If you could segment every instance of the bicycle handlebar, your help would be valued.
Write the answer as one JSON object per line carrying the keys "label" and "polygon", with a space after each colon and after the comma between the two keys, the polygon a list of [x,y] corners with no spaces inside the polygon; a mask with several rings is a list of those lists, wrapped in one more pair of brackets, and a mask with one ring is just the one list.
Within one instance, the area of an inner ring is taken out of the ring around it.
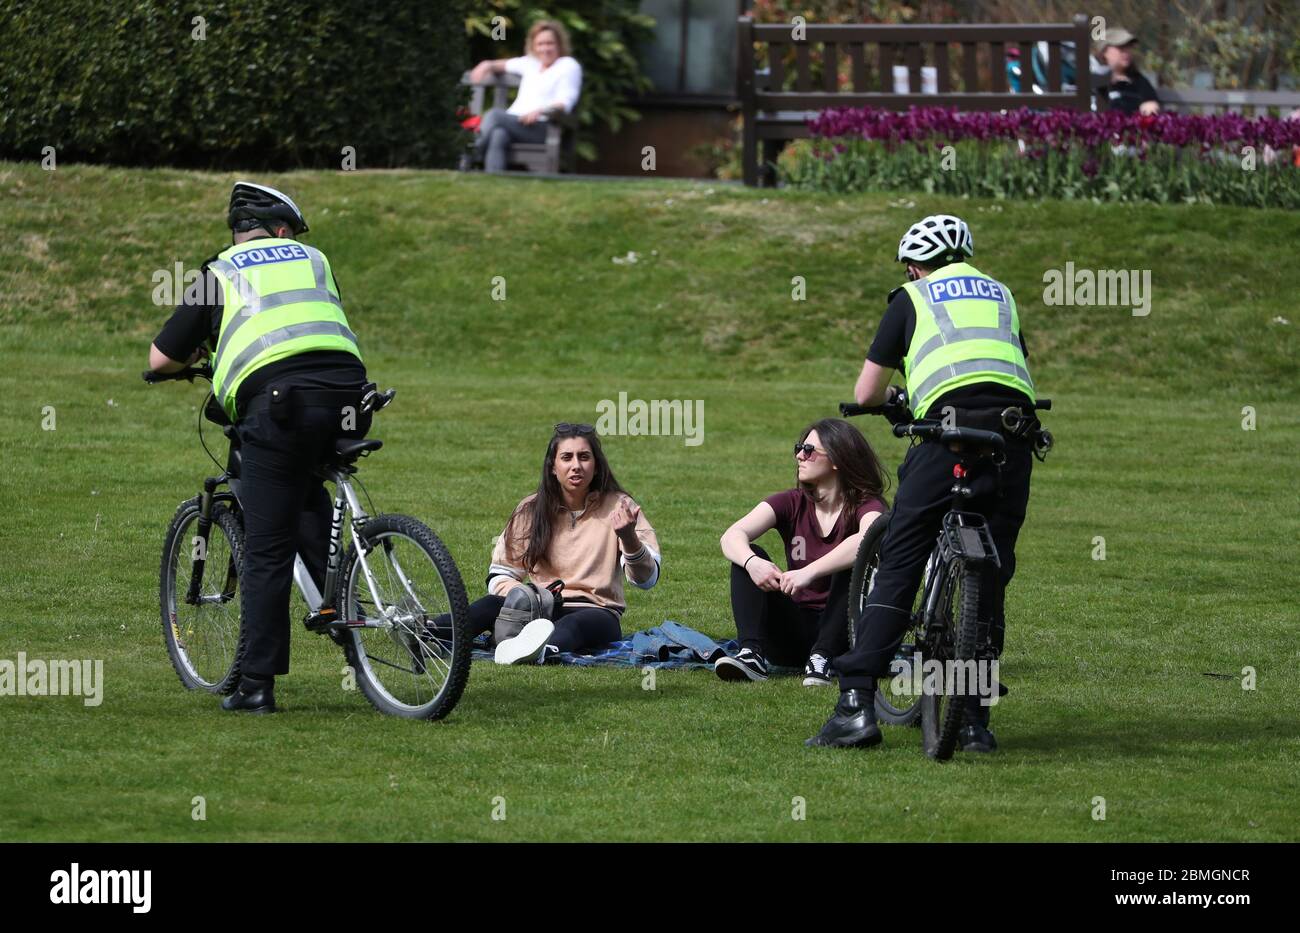
{"label": "bicycle handlebar", "polygon": [[849,417],[863,415],[881,415],[894,424],[909,422],[913,419],[908,406],[908,398],[905,390],[899,390],[894,394],[893,399],[876,406],[868,406],[847,402],[842,402],[838,405],[842,417]]}
{"label": "bicycle handlebar", "polygon": [[[882,415],[893,421],[891,416],[904,415],[907,411],[908,400],[905,393],[900,393],[893,404],[887,402],[877,406],[865,406],[848,402],[841,402],[838,407],[842,417],[849,417],[863,415]],[[1048,398],[1040,398],[1034,402],[1032,409],[1036,411],[1048,411],[1052,409],[1052,400]],[[896,427],[907,422],[894,422]]]}
{"label": "bicycle handlebar", "polygon": [[164,373],[151,370],[146,371],[141,374],[143,381],[151,385],[167,381],[182,380],[193,382],[195,377],[212,380],[213,372],[210,366],[205,365],[197,367],[187,367],[172,373]]}

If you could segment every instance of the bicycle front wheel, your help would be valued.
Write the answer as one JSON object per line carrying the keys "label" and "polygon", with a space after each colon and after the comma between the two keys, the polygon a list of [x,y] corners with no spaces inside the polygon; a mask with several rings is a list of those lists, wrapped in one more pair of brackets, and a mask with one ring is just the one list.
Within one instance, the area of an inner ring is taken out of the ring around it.
{"label": "bicycle front wheel", "polygon": [[921,710],[923,746],[927,756],[937,760],[947,760],[953,756],[964,717],[967,698],[964,691],[955,691],[955,684],[966,680],[965,672],[959,673],[956,666],[972,661],[976,653],[980,591],[980,575],[979,570],[959,565],[948,574],[939,610],[941,618],[936,622],[937,630],[928,634],[926,660],[934,659],[941,662],[936,672],[942,675],[923,677],[920,706]]}
{"label": "bicycle front wheel", "polygon": [[457,704],[469,677],[471,648],[468,626],[468,602],[459,571],[444,544],[427,526],[410,516],[384,515],[369,518],[358,532],[367,549],[362,553],[350,546],[342,566],[335,606],[350,627],[342,639],[346,657],[367,700],[381,712],[402,717],[434,720],[444,718]]}
{"label": "bicycle front wheel", "polygon": [[849,594],[847,601],[847,633],[849,646],[853,647],[856,640],[856,624],[866,606],[880,558],[880,547],[890,514],[886,512],[877,518],[866,531],[861,539],[851,575]]}
{"label": "bicycle front wheel", "polygon": [[[848,646],[853,647],[856,642],[858,620],[866,607],[880,561],[881,547],[889,517],[888,511],[877,518],[862,537],[851,576],[847,610]],[[895,678],[879,681],[874,699],[877,718],[884,723],[895,725],[915,725],[920,717],[919,696],[912,688],[896,694],[892,688]],[[911,670],[918,640],[910,627],[896,656],[902,667],[900,678],[902,686],[913,682]]]}
{"label": "bicycle front wheel", "polygon": [[197,497],[181,503],[166,533],[162,554],[159,596],[165,645],[177,675],[187,688],[228,695],[236,686],[244,647],[241,637],[241,609],[238,585],[243,553],[243,531],[241,519],[222,502],[212,506],[212,525],[205,542],[199,533],[200,501]]}

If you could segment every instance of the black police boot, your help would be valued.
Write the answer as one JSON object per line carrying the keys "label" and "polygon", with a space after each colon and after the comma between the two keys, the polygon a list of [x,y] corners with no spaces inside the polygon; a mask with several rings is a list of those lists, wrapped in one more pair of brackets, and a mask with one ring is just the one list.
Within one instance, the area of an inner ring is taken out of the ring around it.
{"label": "black police boot", "polygon": [[883,738],[876,722],[874,703],[874,691],[851,689],[841,693],[833,715],[825,723],[818,735],[806,740],[805,745],[812,747],[845,747],[865,748],[879,744]]}
{"label": "black police boot", "polygon": [[274,679],[243,676],[237,690],[226,698],[222,703],[222,708],[227,711],[257,713],[272,713],[277,711],[274,700]]}
{"label": "black police boot", "polygon": [[959,731],[959,746],[962,751],[982,753],[990,753],[997,749],[996,739],[988,727],[990,719],[990,706],[979,705],[965,711],[964,722]]}

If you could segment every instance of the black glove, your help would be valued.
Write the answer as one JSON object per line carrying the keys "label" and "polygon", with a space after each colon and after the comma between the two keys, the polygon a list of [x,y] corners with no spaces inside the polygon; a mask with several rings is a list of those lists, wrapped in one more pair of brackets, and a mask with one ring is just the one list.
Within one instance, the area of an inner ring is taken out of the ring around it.
{"label": "black glove", "polygon": [[890,385],[887,389],[885,402],[882,407],[884,416],[891,424],[902,424],[909,423],[914,420],[908,406],[908,397],[906,391],[897,385]]}

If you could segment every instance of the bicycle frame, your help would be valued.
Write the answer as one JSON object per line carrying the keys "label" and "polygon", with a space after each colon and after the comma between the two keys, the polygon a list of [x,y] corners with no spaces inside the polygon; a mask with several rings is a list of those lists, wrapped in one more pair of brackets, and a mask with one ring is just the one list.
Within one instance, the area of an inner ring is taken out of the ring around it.
{"label": "bicycle frame", "polygon": [[[359,533],[370,517],[363,507],[349,478],[355,471],[352,467],[327,467],[320,471],[321,477],[335,486],[323,594],[317,587],[300,554],[294,556],[293,581],[313,616],[323,610],[338,609],[332,603],[332,594],[336,593],[343,555],[343,526],[350,515],[348,528],[367,587],[376,606],[384,607],[375,578],[367,560],[370,549]],[[208,539],[212,525],[212,508],[218,502],[228,502],[239,506],[239,465],[241,460],[238,446],[232,443],[225,473],[204,480],[196,538],[202,541],[192,565],[186,601],[193,604],[201,600],[201,583],[205,568]],[[383,607],[381,619],[341,619],[326,626],[324,631],[352,628],[393,628],[392,611]],[[405,592],[418,605],[416,593],[395,555],[386,547],[390,562]],[[233,598],[237,577],[233,564],[227,570],[227,581],[222,594],[214,598],[228,601]],[[229,492],[217,492],[223,484],[231,487]]]}
{"label": "bicycle frame", "polygon": [[952,486],[953,499],[950,511],[944,515],[942,527],[927,563],[921,609],[920,630],[928,637],[942,629],[936,623],[943,622],[939,615],[943,608],[942,601],[950,578],[963,567],[989,565],[1000,566],[1000,560],[985,519],[981,514],[961,510],[962,506],[973,491],[961,481],[969,474],[970,469],[964,458],[961,462],[961,473]]}

